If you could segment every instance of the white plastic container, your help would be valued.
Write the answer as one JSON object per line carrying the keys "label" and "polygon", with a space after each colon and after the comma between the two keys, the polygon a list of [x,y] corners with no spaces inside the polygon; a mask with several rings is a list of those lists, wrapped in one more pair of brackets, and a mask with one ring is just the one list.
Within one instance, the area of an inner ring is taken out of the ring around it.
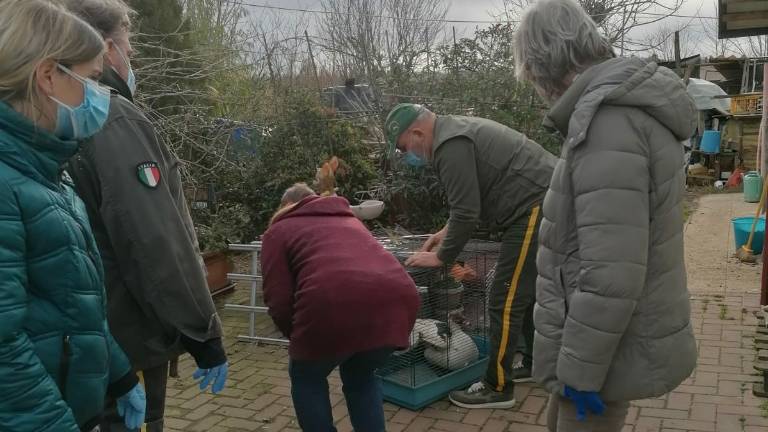
{"label": "white plastic container", "polygon": [[371,220],[376,218],[380,216],[384,209],[384,202],[377,200],[367,200],[360,203],[362,204],[350,206],[351,209],[357,218],[363,220]]}

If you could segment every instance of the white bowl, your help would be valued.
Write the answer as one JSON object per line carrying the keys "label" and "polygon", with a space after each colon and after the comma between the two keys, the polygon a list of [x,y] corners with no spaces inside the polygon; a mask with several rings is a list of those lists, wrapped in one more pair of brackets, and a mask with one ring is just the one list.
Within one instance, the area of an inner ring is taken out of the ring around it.
{"label": "white bowl", "polygon": [[361,204],[350,206],[350,207],[356,217],[362,220],[371,220],[376,218],[380,216],[384,209],[384,202],[377,200],[365,200]]}

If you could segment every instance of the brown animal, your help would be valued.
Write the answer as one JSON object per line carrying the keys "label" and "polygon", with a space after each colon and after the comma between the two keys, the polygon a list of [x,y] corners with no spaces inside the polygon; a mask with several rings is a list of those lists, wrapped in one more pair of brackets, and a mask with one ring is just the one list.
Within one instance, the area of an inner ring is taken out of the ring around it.
{"label": "brown animal", "polygon": [[451,276],[458,282],[468,281],[472,281],[477,279],[477,274],[475,270],[469,265],[455,263],[452,267],[450,271]]}
{"label": "brown animal", "polygon": [[345,175],[346,171],[344,162],[334,155],[332,158],[325,162],[323,164],[317,171],[316,177],[315,179],[316,189],[321,196],[330,196],[335,195],[336,179],[336,175],[341,176]]}

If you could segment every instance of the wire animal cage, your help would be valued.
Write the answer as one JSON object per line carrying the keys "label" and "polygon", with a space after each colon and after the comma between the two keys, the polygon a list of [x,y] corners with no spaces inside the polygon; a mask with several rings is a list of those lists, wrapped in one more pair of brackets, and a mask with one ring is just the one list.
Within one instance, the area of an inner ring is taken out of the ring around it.
{"label": "wire animal cage", "polygon": [[[378,371],[382,380],[385,399],[401,406],[416,410],[444,397],[448,392],[477,381],[485,372],[487,361],[488,322],[487,305],[488,293],[499,254],[499,244],[485,241],[471,241],[450,268],[430,269],[405,267],[417,286],[421,299],[421,305],[417,320],[411,335],[409,348],[392,356],[387,365]],[[424,241],[424,237],[380,238],[383,245],[403,263]]]}

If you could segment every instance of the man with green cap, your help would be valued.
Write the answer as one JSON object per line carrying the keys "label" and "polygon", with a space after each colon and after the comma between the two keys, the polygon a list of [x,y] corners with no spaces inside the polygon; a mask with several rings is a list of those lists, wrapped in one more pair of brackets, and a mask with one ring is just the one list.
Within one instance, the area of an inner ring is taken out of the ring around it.
{"label": "man with green cap", "polygon": [[[488,223],[502,238],[501,252],[489,296],[490,334],[489,362],[485,377],[465,390],[451,393],[450,400],[456,405],[466,408],[511,408],[516,404],[513,395],[514,382],[530,381],[532,362],[529,348],[533,346],[533,309],[535,298],[537,236],[540,220],[540,207],[547,189],[557,158],[539,145],[518,132],[491,120],[460,116],[437,116],[421,105],[400,103],[389,114],[385,122],[385,129],[390,151],[404,153],[405,163],[415,167],[431,164],[445,190],[450,208],[450,217],[446,226],[427,240],[423,247],[405,263],[410,267],[438,267],[452,264],[461,252],[480,222]],[[518,337],[522,333],[525,337],[528,354],[524,355],[522,364],[513,364]]]}

